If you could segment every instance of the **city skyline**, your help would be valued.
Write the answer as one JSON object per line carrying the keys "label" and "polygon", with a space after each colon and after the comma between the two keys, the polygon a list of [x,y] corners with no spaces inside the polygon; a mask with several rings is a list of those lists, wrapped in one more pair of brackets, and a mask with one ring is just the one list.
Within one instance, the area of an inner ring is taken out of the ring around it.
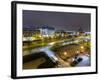
{"label": "city skyline", "polygon": [[40,11],[23,10],[23,28],[34,28],[32,29],[43,26],[44,25],[50,26],[55,28],[56,30],[60,30],[73,31],[77,31],[80,27],[84,30],[82,31],[88,31],[89,33],[90,29],[90,14],[86,13],[75,13],[61,12],[54,12]]}

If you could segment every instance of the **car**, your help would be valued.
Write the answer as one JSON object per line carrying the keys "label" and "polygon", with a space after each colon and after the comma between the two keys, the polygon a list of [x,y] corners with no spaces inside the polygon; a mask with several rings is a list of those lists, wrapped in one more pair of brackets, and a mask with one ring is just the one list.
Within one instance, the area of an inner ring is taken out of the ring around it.
{"label": "car", "polygon": [[83,59],[79,62],[78,63],[76,66],[90,66],[91,65],[90,56],[86,55],[82,55],[78,57]]}
{"label": "car", "polygon": [[71,66],[89,66],[90,64],[90,57],[86,55],[77,55],[76,57],[75,55],[73,62],[72,61]]}

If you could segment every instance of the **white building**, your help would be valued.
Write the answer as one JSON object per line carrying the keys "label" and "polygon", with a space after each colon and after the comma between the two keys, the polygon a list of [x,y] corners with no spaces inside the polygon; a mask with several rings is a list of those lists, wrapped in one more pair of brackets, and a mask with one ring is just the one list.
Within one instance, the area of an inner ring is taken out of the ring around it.
{"label": "white building", "polygon": [[55,28],[47,26],[41,26],[43,27],[39,27],[40,33],[42,37],[50,37],[54,36],[55,30]]}

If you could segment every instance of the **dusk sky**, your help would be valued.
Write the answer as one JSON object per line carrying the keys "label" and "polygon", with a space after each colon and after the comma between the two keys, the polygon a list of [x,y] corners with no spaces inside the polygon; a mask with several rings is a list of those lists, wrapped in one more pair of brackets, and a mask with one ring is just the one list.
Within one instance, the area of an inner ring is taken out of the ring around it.
{"label": "dusk sky", "polygon": [[90,18],[91,20],[90,15],[91,14],[83,13],[75,13],[61,12],[54,12],[40,11],[23,10],[23,28],[29,28],[40,27],[44,25],[45,25],[53,27],[57,30],[61,30],[72,31],[77,31],[80,27],[84,30],[82,31],[90,31],[90,25],[91,27],[90,22]]}

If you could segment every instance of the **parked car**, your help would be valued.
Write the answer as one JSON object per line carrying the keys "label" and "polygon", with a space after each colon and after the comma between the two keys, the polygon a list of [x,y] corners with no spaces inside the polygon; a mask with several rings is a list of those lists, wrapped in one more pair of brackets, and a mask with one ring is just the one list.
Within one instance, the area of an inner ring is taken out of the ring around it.
{"label": "parked car", "polygon": [[76,57],[74,57],[74,61],[70,64],[73,66],[89,66],[90,64],[90,56],[84,55],[79,55]]}

